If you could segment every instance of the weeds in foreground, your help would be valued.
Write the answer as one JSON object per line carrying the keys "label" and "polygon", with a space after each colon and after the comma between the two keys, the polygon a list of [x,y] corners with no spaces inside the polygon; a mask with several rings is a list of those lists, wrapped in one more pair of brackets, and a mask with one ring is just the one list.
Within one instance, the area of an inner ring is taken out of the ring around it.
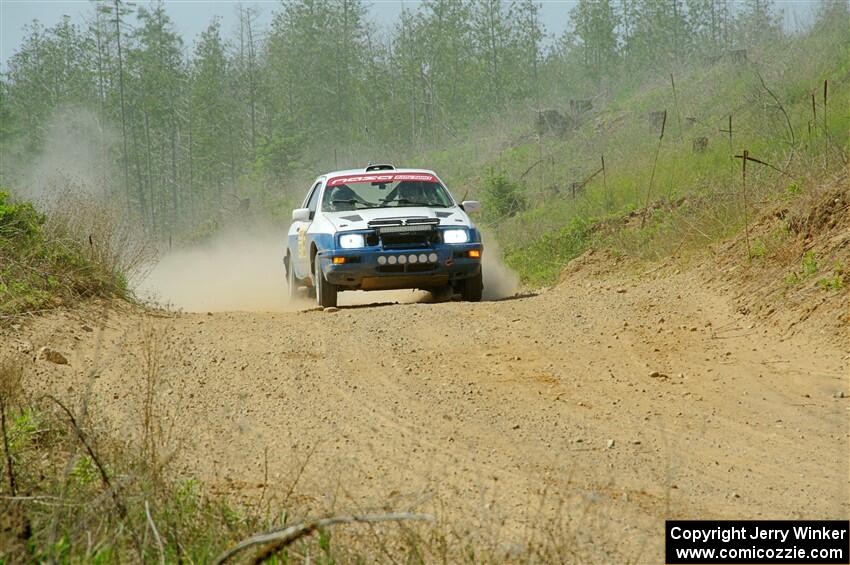
{"label": "weeds in foreground", "polygon": [[845,282],[845,270],[842,264],[838,261],[836,261],[833,267],[831,275],[820,279],[817,281],[817,285],[822,288],[832,291],[838,291],[844,288]]}
{"label": "weeds in foreground", "polygon": [[767,254],[768,250],[766,242],[763,238],[758,238],[753,241],[750,249],[749,256],[752,259],[760,259],[764,258]]}
{"label": "weeds in foreground", "polygon": [[817,259],[813,251],[809,251],[803,254],[800,264],[800,268],[786,276],[785,281],[787,285],[792,286],[798,285],[812,277],[819,271],[819,267]]}
{"label": "weeds in foreground", "polygon": [[[377,562],[528,563],[577,561],[624,562],[621,555],[608,554],[619,546],[604,541],[605,527],[587,529],[598,544],[592,543],[574,521],[574,515],[585,521],[597,510],[561,503],[555,517],[532,516],[526,542],[507,544],[496,529],[491,536],[475,528],[457,530],[458,525],[430,520],[419,507],[431,498],[423,497],[398,510],[363,511],[351,496],[353,512],[327,507],[325,518],[292,520],[303,515],[287,493],[282,499],[264,492],[256,503],[243,499],[237,504],[224,495],[211,495],[198,479],[181,475],[171,463],[180,447],[171,441],[168,421],[173,419],[160,401],[180,360],[167,358],[166,335],[145,325],[139,329],[141,354],[126,379],[140,384],[138,398],[126,401],[127,410],[137,410],[138,432],[117,436],[106,421],[96,418],[100,407],[90,398],[60,398],[26,391],[27,373],[24,363],[0,362],[0,416],[4,467],[0,492],[0,562],[109,562],[206,563],[249,559],[256,563],[336,563]],[[556,497],[546,493],[541,499],[540,506],[557,504]],[[429,502],[428,510],[439,518],[441,505]],[[289,493],[294,489],[303,467],[297,471]]]}

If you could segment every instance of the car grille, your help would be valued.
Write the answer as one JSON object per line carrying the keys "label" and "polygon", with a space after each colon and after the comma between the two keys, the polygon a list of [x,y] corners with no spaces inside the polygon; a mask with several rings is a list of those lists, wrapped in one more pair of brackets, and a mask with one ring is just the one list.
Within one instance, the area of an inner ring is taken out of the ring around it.
{"label": "car grille", "polygon": [[437,218],[407,218],[405,219],[386,219],[369,221],[368,227],[375,230],[383,249],[411,248],[425,248],[439,242],[437,227],[441,221]]}

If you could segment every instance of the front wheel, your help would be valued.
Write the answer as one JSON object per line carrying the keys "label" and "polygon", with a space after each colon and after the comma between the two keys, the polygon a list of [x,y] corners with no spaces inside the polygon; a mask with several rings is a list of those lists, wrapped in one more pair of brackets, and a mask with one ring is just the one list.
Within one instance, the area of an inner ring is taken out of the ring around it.
{"label": "front wheel", "polygon": [[337,286],[330,283],[326,280],[322,272],[319,260],[317,256],[314,260],[314,284],[316,291],[316,297],[318,305],[322,307],[336,307],[338,292]]}
{"label": "front wheel", "polygon": [[480,270],[476,275],[462,280],[459,285],[459,290],[463,301],[476,302],[481,301],[483,292],[483,277]]}
{"label": "front wheel", "polygon": [[433,302],[437,303],[446,302],[451,300],[454,293],[452,286],[440,286],[442,287],[431,288],[427,290],[431,295]]}

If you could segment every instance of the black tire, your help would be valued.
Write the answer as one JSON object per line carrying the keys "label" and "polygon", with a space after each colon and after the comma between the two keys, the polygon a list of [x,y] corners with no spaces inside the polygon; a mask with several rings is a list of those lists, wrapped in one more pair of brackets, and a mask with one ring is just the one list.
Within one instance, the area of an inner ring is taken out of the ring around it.
{"label": "black tire", "polygon": [[462,300],[470,302],[477,302],[481,301],[483,292],[483,278],[480,270],[477,274],[461,281],[459,287]]}
{"label": "black tire", "polygon": [[291,255],[287,254],[286,262],[287,282],[288,291],[287,292],[287,296],[289,303],[293,303],[297,300],[298,296],[297,292],[300,281],[295,277],[294,268],[292,262]]}
{"label": "black tire", "polygon": [[337,286],[327,282],[322,272],[317,256],[314,260],[314,283],[316,290],[316,297],[318,305],[322,307],[336,307],[338,292]]}

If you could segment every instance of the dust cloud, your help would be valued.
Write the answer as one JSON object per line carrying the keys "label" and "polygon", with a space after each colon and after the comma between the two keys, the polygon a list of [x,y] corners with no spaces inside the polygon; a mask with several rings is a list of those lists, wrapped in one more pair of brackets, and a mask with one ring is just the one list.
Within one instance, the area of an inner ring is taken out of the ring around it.
{"label": "dust cloud", "polygon": [[[226,231],[201,244],[165,253],[136,291],[137,295],[144,300],[188,312],[254,311],[271,312],[298,311],[316,307],[315,300],[307,297],[306,289],[301,289],[299,299],[292,303],[288,302],[285,272],[282,260],[285,253],[286,232],[268,229],[248,233],[236,230]],[[425,300],[431,295],[421,291],[402,290],[396,291],[364,292],[360,291],[340,293],[339,306],[350,306],[389,303],[413,303]]]}
{"label": "dust cloud", "polygon": [[484,287],[483,300],[497,300],[513,296],[517,293],[520,287],[520,277],[502,261],[502,253],[494,237],[485,235],[484,250],[482,261]]}
{"label": "dust cloud", "polygon": [[[135,291],[140,299],[189,312],[254,311],[277,312],[305,310],[317,306],[302,288],[301,299],[289,304],[282,260],[285,253],[286,232],[278,229],[262,229],[248,232],[237,230],[226,231],[201,244],[165,253]],[[519,286],[519,278],[501,262],[498,249],[488,240],[484,260],[484,300],[494,300],[513,295]],[[431,294],[416,290],[370,292],[342,292],[339,297],[340,307],[390,303],[415,303],[432,301]]]}
{"label": "dust cloud", "polygon": [[257,230],[249,233],[231,230],[212,237],[209,241],[187,248],[165,253],[136,291],[140,298],[189,312],[250,311],[267,311],[276,312],[296,310],[299,306],[287,304],[285,274],[282,260],[284,255],[286,234],[281,230]]}
{"label": "dust cloud", "polygon": [[[77,107],[63,107],[53,114],[44,131],[44,146],[33,161],[13,159],[9,164],[10,183],[14,186],[16,195],[50,206],[60,193],[69,191],[86,193],[97,198],[105,197],[115,190],[114,181],[118,176],[113,159],[106,150],[116,142],[117,136],[111,128],[105,127],[91,111]],[[10,152],[13,156],[17,148],[11,148]],[[24,167],[18,168],[18,163],[24,163]]]}

